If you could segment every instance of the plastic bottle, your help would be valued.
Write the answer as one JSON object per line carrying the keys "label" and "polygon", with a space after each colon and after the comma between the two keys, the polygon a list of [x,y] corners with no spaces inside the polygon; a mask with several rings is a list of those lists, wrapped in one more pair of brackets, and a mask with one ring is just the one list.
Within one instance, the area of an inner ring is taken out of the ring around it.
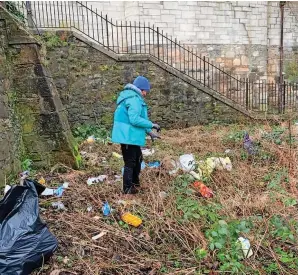
{"label": "plastic bottle", "polygon": [[137,227],[141,225],[142,224],[142,220],[138,217],[134,215],[130,214],[132,213],[126,212],[128,213],[124,213],[121,217],[122,220],[126,223],[135,227]]}

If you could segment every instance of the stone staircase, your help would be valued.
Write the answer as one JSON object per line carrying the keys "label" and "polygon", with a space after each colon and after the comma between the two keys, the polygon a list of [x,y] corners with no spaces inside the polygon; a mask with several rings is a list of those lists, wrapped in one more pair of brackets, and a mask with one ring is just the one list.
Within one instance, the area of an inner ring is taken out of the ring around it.
{"label": "stone staircase", "polygon": [[[133,23],[125,22],[116,22],[101,13],[84,3],[79,1],[61,3],[61,11],[55,9],[55,5],[51,6],[46,3],[41,2],[37,5],[33,4],[29,12],[27,7],[22,11],[26,13],[26,17],[30,17],[30,22],[34,22],[32,30],[38,31],[47,30],[70,30],[81,40],[114,59],[120,61],[146,60],[150,61],[194,87],[202,91],[217,100],[249,117],[257,119],[268,119],[280,117],[284,110],[280,111],[280,99],[278,93],[279,88],[271,89],[265,82],[258,82],[254,83],[247,79],[240,79],[236,76],[230,75],[222,68],[217,66],[204,56],[200,56],[196,53],[180,44],[176,39],[171,39],[164,34],[159,28]],[[295,100],[297,92],[290,89],[290,96],[286,95],[296,104]],[[50,10],[52,13],[43,13]]]}

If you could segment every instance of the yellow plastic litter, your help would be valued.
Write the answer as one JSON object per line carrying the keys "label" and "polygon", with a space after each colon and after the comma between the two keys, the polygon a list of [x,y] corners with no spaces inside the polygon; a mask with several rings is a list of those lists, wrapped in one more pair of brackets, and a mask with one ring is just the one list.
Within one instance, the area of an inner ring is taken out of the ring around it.
{"label": "yellow plastic litter", "polygon": [[117,158],[119,159],[123,157],[119,154],[115,152],[113,152],[112,155]]}
{"label": "yellow plastic litter", "polygon": [[42,177],[41,177],[38,182],[39,184],[44,185],[46,182],[44,178]]}
{"label": "yellow plastic litter", "polygon": [[199,166],[202,172],[205,177],[209,177],[215,169],[220,170],[224,170],[231,171],[232,169],[232,165],[231,161],[229,157],[224,158],[218,157],[209,157],[211,158],[207,158],[206,161],[203,161],[199,163]]}
{"label": "yellow plastic litter", "polygon": [[131,214],[132,213],[126,212],[128,213],[124,213],[121,217],[122,220],[126,223],[135,227],[137,227],[141,225],[142,224],[142,220],[138,217]]}
{"label": "yellow plastic litter", "polygon": [[206,161],[203,161],[199,163],[199,166],[202,172],[202,173],[205,177],[209,177],[212,173],[215,168],[215,163],[213,159],[211,158],[207,158]]}

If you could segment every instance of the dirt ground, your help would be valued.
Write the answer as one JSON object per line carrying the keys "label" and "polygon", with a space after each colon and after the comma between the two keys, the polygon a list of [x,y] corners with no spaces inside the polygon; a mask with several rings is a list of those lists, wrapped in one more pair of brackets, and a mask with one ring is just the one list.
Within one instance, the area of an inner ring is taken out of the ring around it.
{"label": "dirt ground", "polygon": [[[148,146],[155,149],[153,156],[145,157],[145,162],[161,160],[161,168],[145,168],[141,175],[141,189],[138,195],[121,195],[121,181],[114,176],[121,176],[122,160],[113,156],[112,152],[120,152],[118,146],[99,142],[91,144],[84,142],[80,148],[84,161],[84,168],[77,171],[58,165],[50,171],[41,171],[36,177],[44,176],[47,186],[54,186],[69,181],[69,187],[61,198],[49,197],[40,199],[41,215],[59,242],[59,247],[50,261],[34,274],[64,275],[69,274],[220,274],[298,274],[298,251],[297,238],[298,226],[297,203],[296,134],[294,126],[265,124],[239,125],[213,125],[162,132],[162,140],[154,143],[148,142]],[[194,180],[191,176],[180,171],[175,175],[168,175],[171,168],[171,160],[178,160],[180,155],[193,153],[197,162],[205,160],[209,157],[229,157],[232,163],[232,171],[215,169],[209,177],[204,177],[202,181],[215,192],[213,198],[204,198],[193,186]],[[141,226],[135,228],[121,221],[121,214],[128,211],[140,217],[143,221]],[[243,138],[244,131],[248,132],[258,152],[254,155],[249,155],[243,147]],[[249,239],[253,255],[245,259],[241,246],[237,240],[239,236]],[[87,186],[87,178],[106,174],[108,178],[105,182]],[[59,211],[52,208],[51,203],[59,200],[65,205],[67,211]],[[112,209],[112,213],[105,218],[102,213],[102,205],[107,201]],[[101,233],[102,237],[96,240],[91,238]]]}

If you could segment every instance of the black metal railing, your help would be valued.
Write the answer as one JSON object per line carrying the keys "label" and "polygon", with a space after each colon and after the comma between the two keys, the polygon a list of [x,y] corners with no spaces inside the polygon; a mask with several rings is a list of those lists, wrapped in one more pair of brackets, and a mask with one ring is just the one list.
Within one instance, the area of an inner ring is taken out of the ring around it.
{"label": "black metal railing", "polygon": [[268,82],[261,80],[254,81],[248,78],[241,78],[237,76],[233,76],[229,71],[211,61],[207,56],[201,56],[198,52],[183,45],[178,41],[165,33],[156,26],[138,22],[114,21],[100,11],[88,4],[88,2],[72,1],[29,1],[25,2],[16,2],[19,10],[27,20],[29,27],[41,29],[69,29],[76,30],[87,38],[92,40],[99,44],[108,50],[118,54],[147,54],[168,65],[200,83],[202,85],[218,93],[239,104],[248,110],[265,112],[270,113],[283,113],[287,111],[296,111],[298,103],[298,89],[297,84]]}

